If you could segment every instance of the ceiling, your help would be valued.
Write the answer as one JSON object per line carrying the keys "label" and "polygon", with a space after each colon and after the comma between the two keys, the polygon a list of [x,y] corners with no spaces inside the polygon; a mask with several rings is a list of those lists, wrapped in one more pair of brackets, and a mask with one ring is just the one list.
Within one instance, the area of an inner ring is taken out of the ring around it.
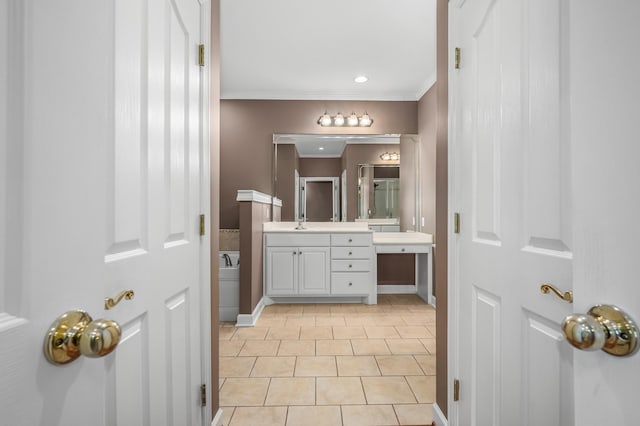
{"label": "ceiling", "polygon": [[303,134],[278,134],[274,136],[274,143],[281,144],[295,144],[299,158],[337,158],[341,157],[347,144],[400,144],[400,135],[325,135]]}
{"label": "ceiling", "polygon": [[[296,0],[221,0],[221,98],[227,99],[407,100],[417,101],[435,81],[436,0],[326,0],[320,1]],[[370,80],[365,83],[354,83],[354,77],[365,74]]]}

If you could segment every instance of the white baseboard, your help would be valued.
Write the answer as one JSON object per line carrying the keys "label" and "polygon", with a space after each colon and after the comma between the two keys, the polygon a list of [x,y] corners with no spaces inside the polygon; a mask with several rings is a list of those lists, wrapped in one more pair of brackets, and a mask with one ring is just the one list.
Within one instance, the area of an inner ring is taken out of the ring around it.
{"label": "white baseboard", "polygon": [[211,423],[211,426],[221,426],[222,417],[223,413],[221,408],[219,408]]}
{"label": "white baseboard", "polygon": [[432,411],[433,419],[435,423],[436,426],[448,426],[448,421],[447,419],[440,409],[437,403],[432,404]]}
{"label": "white baseboard", "polygon": [[417,293],[417,285],[377,285],[377,294],[413,294]]}
{"label": "white baseboard", "polygon": [[238,314],[237,318],[236,327],[254,327],[263,310],[265,306],[264,299],[261,299],[256,306],[252,314]]}

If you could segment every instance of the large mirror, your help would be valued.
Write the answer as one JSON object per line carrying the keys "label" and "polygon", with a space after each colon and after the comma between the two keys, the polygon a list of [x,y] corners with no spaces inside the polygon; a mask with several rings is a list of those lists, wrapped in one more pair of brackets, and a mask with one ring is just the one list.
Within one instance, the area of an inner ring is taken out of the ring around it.
{"label": "large mirror", "polygon": [[[274,146],[273,177],[273,193],[282,200],[281,220],[286,221],[346,221],[365,220],[371,223],[380,222],[397,225],[398,230],[415,230],[419,201],[417,187],[417,140],[414,136],[394,135],[343,135],[275,134],[273,138]],[[401,150],[405,157],[400,158]]]}

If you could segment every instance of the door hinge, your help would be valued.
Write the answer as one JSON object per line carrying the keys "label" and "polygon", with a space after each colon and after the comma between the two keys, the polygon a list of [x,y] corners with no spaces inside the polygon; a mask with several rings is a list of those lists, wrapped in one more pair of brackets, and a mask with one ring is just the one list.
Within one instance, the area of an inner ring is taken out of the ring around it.
{"label": "door hinge", "polygon": [[204,214],[200,214],[199,219],[199,234],[200,236],[204,236],[205,234],[205,216]]}
{"label": "door hinge", "polygon": [[459,399],[460,387],[460,383],[458,379],[454,379],[453,386],[453,399],[454,401],[458,401]]}
{"label": "door hinge", "polygon": [[207,405],[206,388],[206,384],[202,384],[200,387],[200,403],[202,407],[205,407]]}
{"label": "door hinge", "polygon": [[458,47],[456,47],[455,50],[455,69],[460,69],[460,63],[461,57],[460,59],[461,53],[461,49]]}
{"label": "door hinge", "polygon": [[199,66],[204,67],[205,65],[205,46],[204,44],[200,44],[199,46],[198,53],[198,60]]}
{"label": "door hinge", "polygon": [[460,214],[456,212],[455,214],[454,212],[454,233],[459,234],[460,232]]}

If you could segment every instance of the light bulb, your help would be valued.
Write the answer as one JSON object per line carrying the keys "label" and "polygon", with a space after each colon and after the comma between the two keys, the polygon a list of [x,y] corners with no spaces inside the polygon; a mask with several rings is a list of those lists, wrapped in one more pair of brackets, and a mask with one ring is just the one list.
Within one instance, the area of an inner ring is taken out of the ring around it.
{"label": "light bulb", "polygon": [[334,126],[343,126],[345,121],[344,116],[340,113],[338,113],[334,118],[334,122],[333,120]]}
{"label": "light bulb", "polygon": [[358,118],[353,111],[352,113],[347,119],[347,124],[350,126],[357,126],[358,124]]}
{"label": "light bulb", "polygon": [[359,124],[362,127],[368,127],[372,125],[373,121],[368,115],[366,112],[360,117]]}
{"label": "light bulb", "polygon": [[319,119],[317,123],[324,127],[330,126],[332,122],[331,115],[330,117],[326,111]]}

